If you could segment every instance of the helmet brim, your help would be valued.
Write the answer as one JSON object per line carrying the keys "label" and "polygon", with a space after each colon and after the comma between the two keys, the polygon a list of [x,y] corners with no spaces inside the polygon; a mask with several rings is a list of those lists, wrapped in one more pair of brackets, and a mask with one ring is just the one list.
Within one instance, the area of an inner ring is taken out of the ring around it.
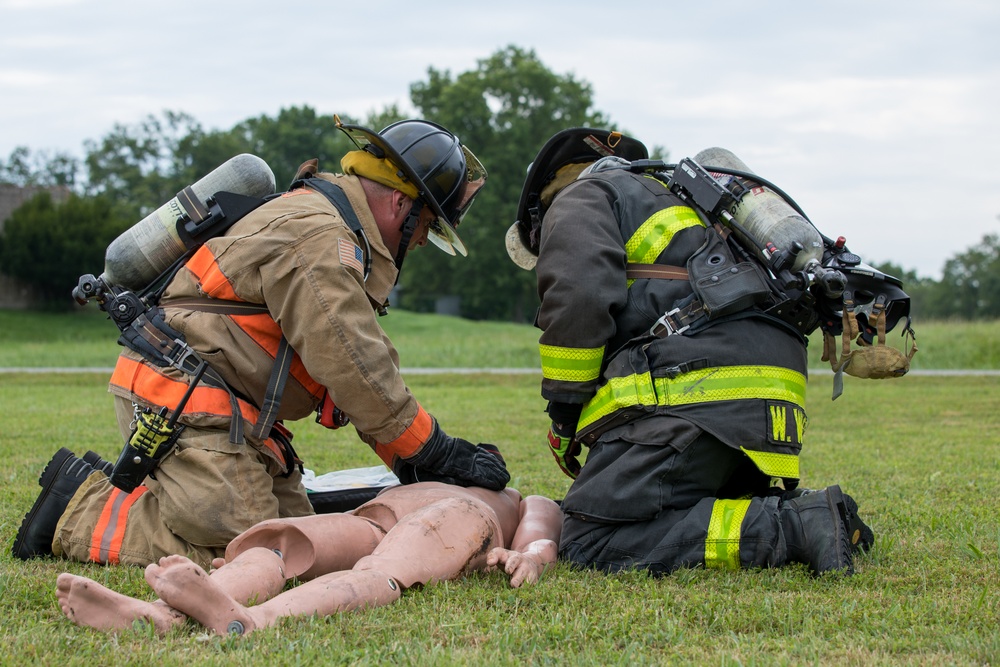
{"label": "helmet brim", "polygon": [[456,228],[465,217],[486,182],[487,172],[476,156],[466,146],[461,146],[466,163],[466,179],[460,200],[455,207],[450,220],[443,216],[439,216],[429,229],[428,237],[438,248],[451,255],[460,254],[467,257],[467,249],[458,234]]}
{"label": "helmet brim", "polygon": [[515,265],[522,269],[529,271],[534,269],[538,259],[537,254],[532,252],[525,241],[521,224],[516,221],[508,230],[505,236],[505,244],[508,255]]}

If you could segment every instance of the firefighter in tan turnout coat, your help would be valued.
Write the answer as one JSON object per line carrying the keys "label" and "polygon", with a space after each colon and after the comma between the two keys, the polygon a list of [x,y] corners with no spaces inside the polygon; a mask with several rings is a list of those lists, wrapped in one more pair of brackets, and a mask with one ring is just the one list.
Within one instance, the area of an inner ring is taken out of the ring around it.
{"label": "firefighter in tan turnout coat", "polygon": [[321,407],[327,418],[336,413],[338,426],[348,421],[403,482],[434,480],[501,490],[510,478],[491,446],[478,446],[446,434],[411,393],[400,376],[397,352],[377,322],[408,249],[430,240],[452,254],[466,251],[454,230],[485,180],[485,170],[453,134],[432,122],[403,120],[377,134],[364,128],[340,125],[360,146],[342,159],[343,174],[317,173],[315,161],[304,163],[292,188],[238,220],[224,235],[206,241],[175,276],[160,301],[167,330],[175,330],[206,363],[210,371],[197,383],[180,370],[158,366],[129,349],[121,355],[111,380],[119,424],[126,439],[145,410],[184,408],[177,421],[183,428],[175,446],[131,493],[109,483],[109,464],[90,454],[81,460],[63,448],[39,479],[43,490],[16,537],[13,554],[22,558],[51,554],[83,562],[149,564],[168,554],[185,554],[206,567],[235,536],[263,520],[313,514],[285,421],[299,420]]}

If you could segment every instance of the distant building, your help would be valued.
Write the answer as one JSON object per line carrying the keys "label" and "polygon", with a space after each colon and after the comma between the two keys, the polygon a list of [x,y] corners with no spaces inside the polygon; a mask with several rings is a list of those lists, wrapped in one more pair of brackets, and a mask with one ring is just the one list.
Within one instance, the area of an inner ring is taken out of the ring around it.
{"label": "distant building", "polygon": [[[6,220],[10,217],[11,213],[40,192],[48,191],[55,202],[60,203],[66,200],[72,192],[65,186],[19,186],[10,184],[0,183],[0,233],[2,233]],[[24,309],[30,307],[36,300],[36,296],[30,287],[4,274],[2,265],[0,265],[0,308],[15,309]]]}

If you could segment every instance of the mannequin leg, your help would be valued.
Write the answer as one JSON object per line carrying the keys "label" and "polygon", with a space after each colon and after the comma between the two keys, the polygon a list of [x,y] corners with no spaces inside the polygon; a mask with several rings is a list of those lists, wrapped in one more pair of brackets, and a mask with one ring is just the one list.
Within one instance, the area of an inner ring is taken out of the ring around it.
{"label": "mannequin leg", "polygon": [[481,501],[464,499],[447,499],[410,513],[393,527],[371,555],[361,558],[352,571],[331,573],[312,580],[254,607],[243,607],[192,562],[178,559],[168,563],[146,578],[159,595],[172,606],[183,611],[217,633],[248,633],[255,629],[272,625],[283,616],[328,615],[338,612],[385,605],[398,600],[405,587],[458,577],[466,572],[483,569],[489,549],[503,544],[503,537],[490,509]]}
{"label": "mannequin leg", "polygon": [[465,498],[451,498],[438,501],[408,514],[393,527],[371,555],[360,559],[354,567],[355,570],[374,570],[384,572],[398,581],[404,589],[419,584],[458,578],[466,573],[483,569],[489,549],[504,545],[503,535],[492,510],[482,501]]}
{"label": "mannequin leg", "polygon": [[[113,632],[129,629],[137,622],[150,623],[161,636],[187,619],[186,615],[161,600],[149,601],[133,598],[114,591],[88,578],[63,572],[57,579],[56,596],[63,613],[76,624],[104,631]],[[233,561],[212,572],[210,576],[212,583],[242,604],[254,604],[270,598],[281,592],[286,580],[281,559],[272,551],[262,549]],[[161,564],[169,565],[176,557],[161,559]]]}
{"label": "mannequin leg", "polygon": [[261,547],[279,552],[284,560],[286,578],[296,577],[307,580],[332,572],[351,569],[360,558],[371,553],[386,534],[375,522],[348,514],[321,514],[311,516],[264,521],[236,537],[226,548],[226,561],[230,561],[252,548]]}

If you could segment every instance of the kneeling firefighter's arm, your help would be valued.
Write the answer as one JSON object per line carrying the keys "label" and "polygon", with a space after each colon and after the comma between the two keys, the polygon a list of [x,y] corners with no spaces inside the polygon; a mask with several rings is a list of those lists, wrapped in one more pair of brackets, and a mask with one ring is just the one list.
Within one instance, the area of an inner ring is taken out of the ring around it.
{"label": "kneeling firefighter's arm", "polygon": [[464,439],[447,435],[432,416],[432,429],[428,438],[416,452],[409,456],[395,458],[392,465],[393,471],[403,484],[425,481],[436,481],[464,486],[473,486],[496,490],[502,490],[510,480],[504,461],[496,447],[489,444],[475,445]]}
{"label": "kneeling firefighter's arm", "polygon": [[614,316],[627,302],[628,294],[624,267],[627,260],[616,212],[619,194],[614,185],[602,180],[575,181],[563,190],[546,213],[536,271],[541,302],[536,324],[542,331],[539,341],[543,375],[542,395],[546,400],[584,403],[598,389],[601,366],[606,344],[615,336],[617,328]]}

